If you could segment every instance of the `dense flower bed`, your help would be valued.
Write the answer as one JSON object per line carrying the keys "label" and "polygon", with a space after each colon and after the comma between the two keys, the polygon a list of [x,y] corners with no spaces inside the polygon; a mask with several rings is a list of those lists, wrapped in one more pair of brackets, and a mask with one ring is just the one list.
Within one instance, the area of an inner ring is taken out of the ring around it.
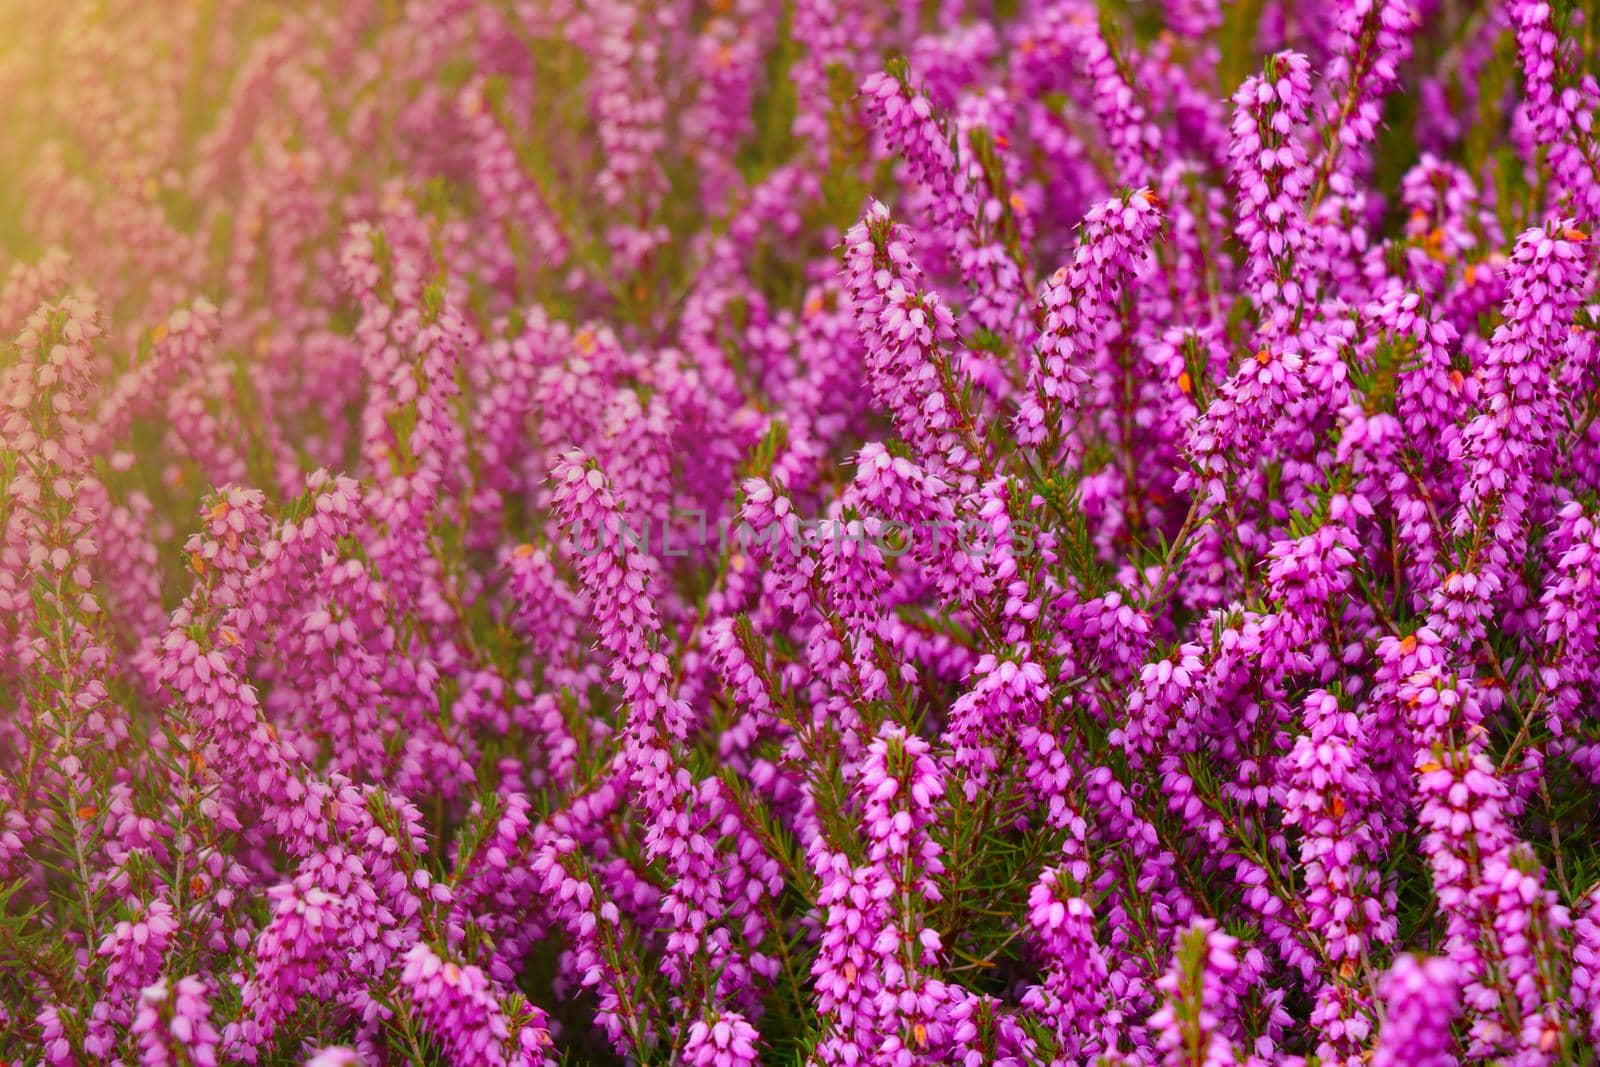
{"label": "dense flower bed", "polygon": [[1596,25],[1572,2],[863,0],[10,0],[0,24],[0,1061],[26,1063],[1082,1065],[1577,1063],[1600,1044],[1600,311],[1591,227],[1600,217]]}

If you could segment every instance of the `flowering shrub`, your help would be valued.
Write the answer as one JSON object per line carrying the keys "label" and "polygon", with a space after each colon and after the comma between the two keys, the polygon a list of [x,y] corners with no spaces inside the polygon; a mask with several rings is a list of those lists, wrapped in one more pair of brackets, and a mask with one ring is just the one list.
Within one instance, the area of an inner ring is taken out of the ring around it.
{"label": "flowering shrub", "polygon": [[1593,5],[1412,0],[884,3],[855,0],[313,0],[292,4],[68,0],[0,4],[0,1048],[5,1063],[912,1065],[1533,1064],[1592,1062],[1600,1023],[1600,304],[1590,230],[1600,214]]}

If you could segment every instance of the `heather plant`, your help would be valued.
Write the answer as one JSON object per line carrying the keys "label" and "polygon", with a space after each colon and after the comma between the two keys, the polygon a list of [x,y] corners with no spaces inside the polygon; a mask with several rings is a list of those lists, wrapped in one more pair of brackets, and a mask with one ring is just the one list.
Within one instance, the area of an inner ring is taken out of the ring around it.
{"label": "heather plant", "polygon": [[1410,0],[923,0],[192,0],[0,2],[0,1063],[134,1064],[1176,1067],[1595,1063],[1600,1039],[1600,303],[1600,91],[1595,4]]}

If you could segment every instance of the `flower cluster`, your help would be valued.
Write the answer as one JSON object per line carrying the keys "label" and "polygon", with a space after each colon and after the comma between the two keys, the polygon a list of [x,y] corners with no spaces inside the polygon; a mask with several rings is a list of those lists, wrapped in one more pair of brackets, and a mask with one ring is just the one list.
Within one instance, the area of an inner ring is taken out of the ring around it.
{"label": "flower cluster", "polygon": [[0,0],[0,924],[0,1064],[681,1065],[692,1067],[1413,1067],[1589,1063],[1600,1031],[1600,271],[1600,99],[1593,5],[1532,1],[866,3],[862,0],[298,0],[288,4]]}

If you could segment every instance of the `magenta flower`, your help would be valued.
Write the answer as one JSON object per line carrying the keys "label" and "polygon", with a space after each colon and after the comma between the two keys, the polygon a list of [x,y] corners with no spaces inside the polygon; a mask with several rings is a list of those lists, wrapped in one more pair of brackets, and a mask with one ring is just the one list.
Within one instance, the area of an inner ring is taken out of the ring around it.
{"label": "magenta flower", "polygon": [[149,4],[59,0],[0,13],[0,1064],[676,1063],[717,1067],[1140,1067],[1579,1063],[1600,1040],[1600,725],[1600,268],[1590,245],[1600,201],[1593,5],[1517,0],[1487,7],[1406,0],[1252,3],[482,0]]}

